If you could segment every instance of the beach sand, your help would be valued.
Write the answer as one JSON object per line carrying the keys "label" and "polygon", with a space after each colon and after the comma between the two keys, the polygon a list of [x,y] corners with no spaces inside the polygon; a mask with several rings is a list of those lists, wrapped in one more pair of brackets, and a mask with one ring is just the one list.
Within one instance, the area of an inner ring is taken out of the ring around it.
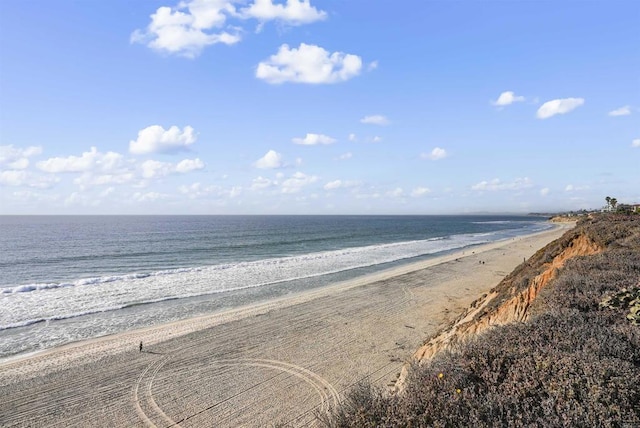
{"label": "beach sand", "polygon": [[[494,286],[517,265],[573,226],[564,224],[550,231],[477,247],[292,296],[231,311],[76,343],[0,364],[0,426],[103,426],[262,427],[284,422],[296,427],[315,424],[315,412],[336,404],[345,391],[365,377],[382,386],[393,384],[403,364],[423,342],[458,315],[474,300]],[[139,352],[138,343],[143,340],[143,352]]]}

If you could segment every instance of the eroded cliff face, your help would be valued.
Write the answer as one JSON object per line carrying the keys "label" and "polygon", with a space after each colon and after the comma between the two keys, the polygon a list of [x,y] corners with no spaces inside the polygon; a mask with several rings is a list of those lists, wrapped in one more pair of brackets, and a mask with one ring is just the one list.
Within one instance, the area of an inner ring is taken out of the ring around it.
{"label": "eroded cliff face", "polygon": [[[555,243],[550,244],[527,261],[528,265],[515,270],[513,275],[507,277],[487,294],[474,301],[466,312],[461,315],[448,327],[428,341],[415,352],[411,362],[420,364],[426,362],[439,352],[464,341],[492,327],[519,321],[525,321],[529,316],[530,305],[540,292],[556,275],[558,270],[565,265],[567,261],[574,257],[591,255],[601,252],[602,248],[587,236],[582,234],[570,238],[557,253],[550,261],[544,262],[545,255]],[[395,386],[395,392],[400,392],[404,389],[404,385],[410,363],[405,365]],[[530,276],[532,272],[536,272],[535,276]]]}

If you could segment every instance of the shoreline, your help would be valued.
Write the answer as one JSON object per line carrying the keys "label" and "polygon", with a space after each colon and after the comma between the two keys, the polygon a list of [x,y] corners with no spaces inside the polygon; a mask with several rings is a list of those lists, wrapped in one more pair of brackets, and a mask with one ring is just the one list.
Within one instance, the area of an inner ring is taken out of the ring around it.
{"label": "shoreline", "polygon": [[[297,254],[268,253],[245,265],[244,258],[219,264],[202,265],[185,262],[180,268],[124,269],[119,273],[96,271],[72,276],[77,279],[41,281],[26,285],[13,285],[2,290],[10,292],[2,297],[8,307],[0,329],[0,363],[37,355],[48,350],[87,340],[223,312],[328,286],[397,267],[432,259],[497,239],[506,241],[519,234],[529,234],[553,228],[550,222],[535,221],[533,231],[507,225],[505,231],[497,231],[443,235],[427,239],[410,239],[406,236],[396,237],[402,241],[359,246],[348,240],[345,247],[316,251],[305,246]],[[36,264],[33,270],[40,272]],[[27,284],[18,280],[15,284]]]}
{"label": "shoreline", "polygon": [[[0,368],[35,358],[50,356],[56,353],[70,350],[94,343],[118,341],[129,336],[140,337],[143,342],[151,344],[166,340],[240,318],[259,315],[268,311],[310,301],[329,293],[348,289],[372,282],[382,281],[404,274],[421,270],[469,255],[468,250],[472,254],[484,252],[501,246],[507,242],[520,240],[567,228],[564,224],[553,223],[551,229],[536,232],[483,244],[474,245],[423,260],[408,263],[322,286],[315,289],[301,291],[291,295],[283,296],[222,311],[159,324],[71,342],[50,348],[7,357],[0,360]],[[173,329],[178,330],[173,334],[158,340],[149,335],[159,330]],[[194,331],[194,324],[198,324]]]}
{"label": "shoreline", "polygon": [[[264,405],[256,405],[251,414],[255,421],[269,421],[275,406],[288,404],[286,415],[301,413],[307,418],[318,404],[313,398],[319,393],[322,403],[336,400],[341,393],[364,376],[384,385],[392,382],[404,361],[432,334],[466,308],[469,303],[494,286],[525,258],[564,233],[571,225],[555,225],[552,229],[472,247],[296,294],[227,311],[72,343],[28,355],[20,355],[1,362],[0,367],[0,403],[14,396],[23,397],[28,417],[36,417],[36,425],[59,421],[55,415],[38,413],[34,403],[59,399],[38,388],[41,383],[54,384],[89,371],[97,378],[88,382],[101,389],[114,387],[112,379],[122,377],[128,379],[106,404],[101,400],[87,403],[73,413],[102,414],[97,420],[109,425],[139,426],[144,419],[175,422],[184,414],[206,407],[210,400],[219,400],[216,410],[199,416],[201,423],[219,422],[221,426],[260,425],[256,422],[243,422],[243,415],[234,413],[234,405],[250,403],[259,379],[273,384],[273,373],[286,374],[289,383],[275,393],[270,388],[269,397],[258,394]],[[130,407],[131,386],[144,384],[153,400],[136,397],[137,408]],[[186,397],[193,388],[209,393],[185,403],[170,390],[180,390]],[[170,387],[158,381],[162,379],[191,379]],[[104,413],[103,406],[120,408],[123,414]],[[231,411],[228,422],[220,422],[219,416]],[[141,339],[147,352],[139,353],[137,347]],[[146,377],[152,367],[154,375],[149,381]],[[149,403],[157,401],[161,411]],[[199,384],[206,379],[211,382],[205,386]]]}

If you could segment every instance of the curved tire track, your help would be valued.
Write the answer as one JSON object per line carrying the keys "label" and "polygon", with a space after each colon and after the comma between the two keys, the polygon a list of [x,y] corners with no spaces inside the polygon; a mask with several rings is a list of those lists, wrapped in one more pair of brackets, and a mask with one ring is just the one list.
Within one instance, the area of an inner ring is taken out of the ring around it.
{"label": "curved tire track", "polygon": [[[154,400],[152,390],[153,382],[160,369],[168,362],[171,356],[166,356],[147,366],[138,378],[133,388],[133,400],[138,414],[147,426],[153,427],[162,426],[179,426],[176,422],[163,412]],[[150,409],[152,414],[145,413],[145,408]],[[151,369],[151,373],[148,377],[147,375]]]}
{"label": "curved tire track", "polygon": [[[146,426],[152,427],[179,426],[183,422],[203,413],[210,411],[224,403],[246,392],[251,388],[245,389],[234,395],[217,402],[191,415],[185,417],[178,421],[174,421],[159,407],[154,399],[152,388],[154,379],[159,372],[170,360],[172,356],[168,355],[148,365],[140,375],[133,387],[133,399],[136,411]],[[268,368],[289,374],[309,385],[319,396],[319,411],[327,411],[331,406],[336,407],[339,402],[339,394],[332,384],[317,374],[303,367],[282,361],[267,359],[240,358],[236,359],[213,360],[210,367],[231,367],[242,366]]]}

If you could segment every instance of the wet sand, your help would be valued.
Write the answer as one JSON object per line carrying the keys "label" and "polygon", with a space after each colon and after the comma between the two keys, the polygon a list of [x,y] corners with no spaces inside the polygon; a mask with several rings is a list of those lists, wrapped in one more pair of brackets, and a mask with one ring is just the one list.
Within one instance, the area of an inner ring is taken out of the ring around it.
{"label": "wet sand", "polygon": [[[380,385],[393,385],[403,364],[423,342],[463,311],[471,302],[494,286],[513,269],[540,248],[563,234],[571,225],[562,225],[553,230],[478,247],[374,274],[304,293],[231,311],[76,343],[0,364],[0,426],[78,426],[167,427],[172,426],[261,427],[284,423],[294,426],[309,426],[315,423],[315,412],[336,404],[344,392],[365,377]],[[143,340],[143,352],[139,352],[138,343]]]}

